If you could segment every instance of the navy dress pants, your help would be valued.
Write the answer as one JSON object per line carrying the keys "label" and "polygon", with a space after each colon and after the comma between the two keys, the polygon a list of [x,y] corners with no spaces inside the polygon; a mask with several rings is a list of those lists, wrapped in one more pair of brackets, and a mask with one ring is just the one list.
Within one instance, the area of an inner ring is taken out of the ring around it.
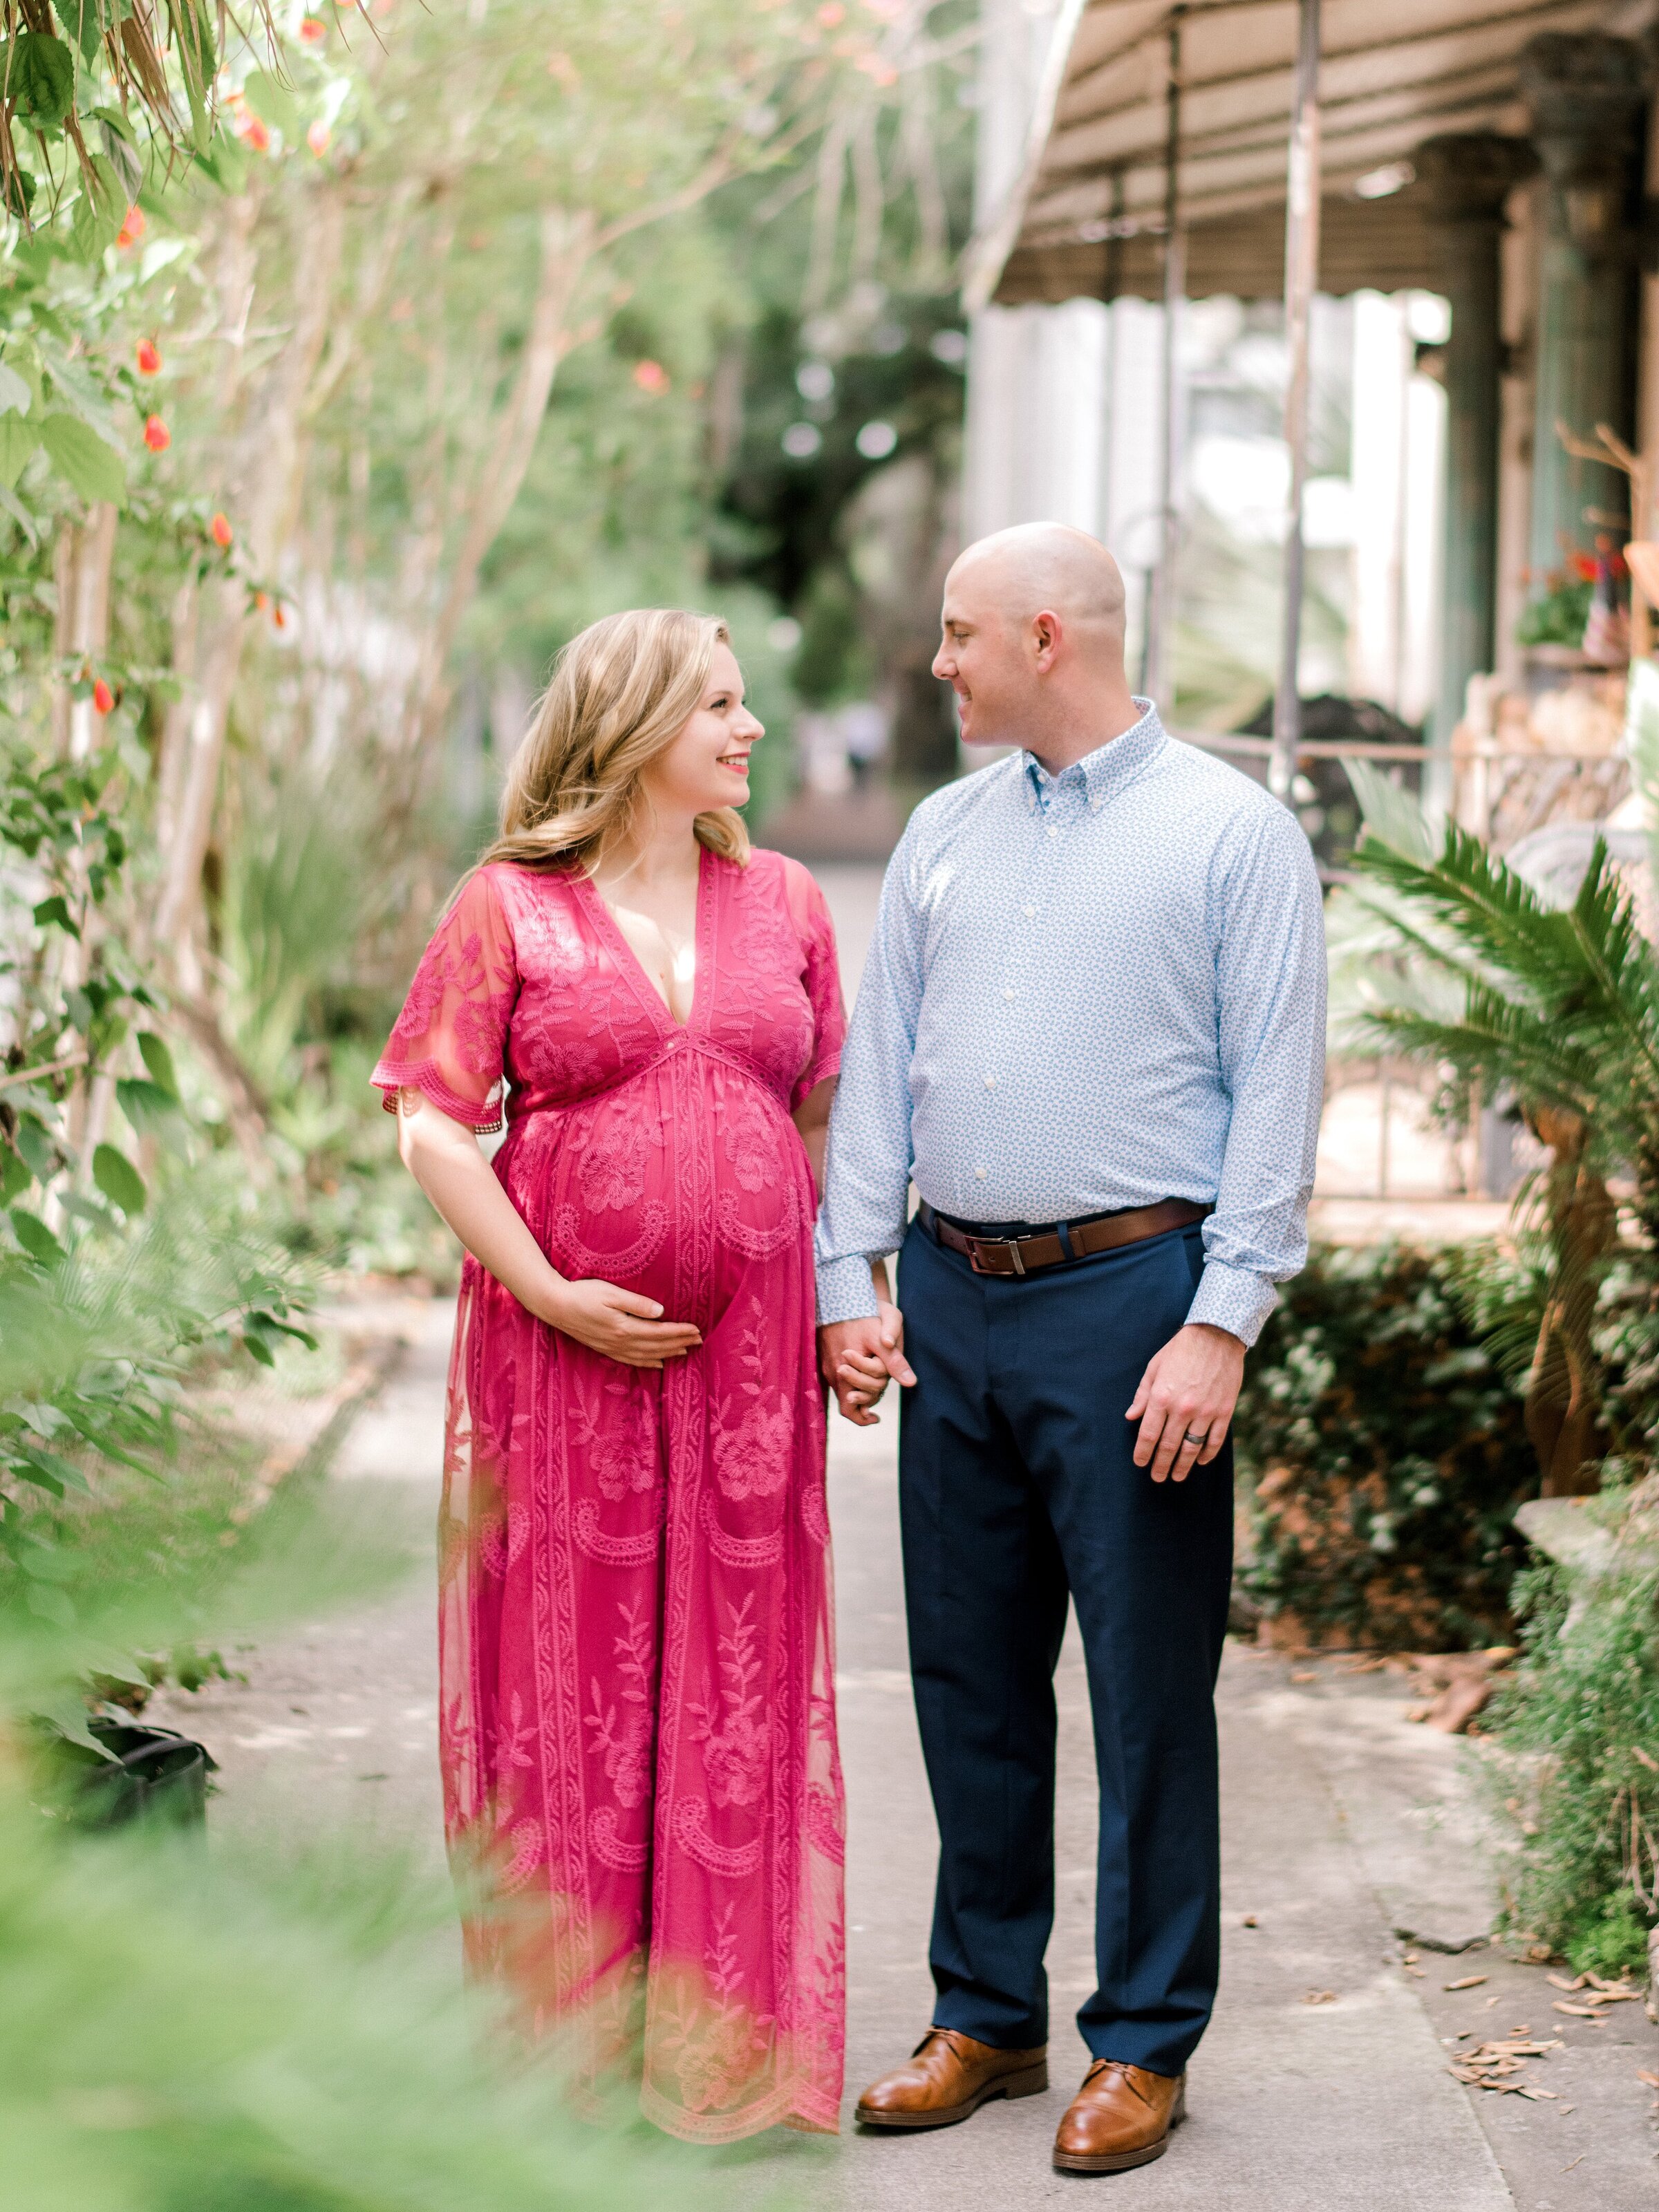
{"label": "navy dress pants", "polygon": [[1052,1682],[1071,1598],[1086,1656],[1100,1795],[1095,1991],[1079,2013],[1079,2027],[1091,2053],[1174,2076],[1183,2069],[1211,2015],[1218,1962],[1218,1806],[1213,1692],[1228,1614],[1232,1527],[1231,1444],[1182,1483],[1157,1484],[1132,1461],[1136,1430],[1124,1417],[1149,1358],[1182,1326],[1203,1262],[1197,1226],[1019,1279],[983,1276],[914,1222],[901,1255],[899,1287],[915,1386],[902,1393],[900,1494],[909,1645],[918,1720],[942,1844],[929,1959],[938,1994],[933,2021],[1002,2049],[1042,2045],[1048,2033],[1044,1957],[1053,1921],[1056,1711]]}

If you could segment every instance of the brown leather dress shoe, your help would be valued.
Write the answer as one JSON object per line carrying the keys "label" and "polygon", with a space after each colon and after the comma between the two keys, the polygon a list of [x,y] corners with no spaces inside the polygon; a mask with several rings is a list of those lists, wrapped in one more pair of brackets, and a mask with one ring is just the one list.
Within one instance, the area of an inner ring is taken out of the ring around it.
{"label": "brown leather dress shoe", "polygon": [[949,2125],[966,2119],[984,2102],[995,2097],[1017,2098],[1043,2092],[1048,2087],[1046,2046],[1018,2051],[1004,2050],[981,2043],[956,2030],[932,2027],[908,2062],[884,2075],[863,2094],[855,2110],[858,2122],[871,2128],[914,2130]]}
{"label": "brown leather dress shoe", "polygon": [[1183,2075],[1169,2078],[1127,2063],[1101,2058],[1090,2068],[1057,2132],[1053,2163],[1057,2169],[1082,2172],[1118,2172],[1151,2162],[1164,2154],[1171,2129],[1185,2117]]}

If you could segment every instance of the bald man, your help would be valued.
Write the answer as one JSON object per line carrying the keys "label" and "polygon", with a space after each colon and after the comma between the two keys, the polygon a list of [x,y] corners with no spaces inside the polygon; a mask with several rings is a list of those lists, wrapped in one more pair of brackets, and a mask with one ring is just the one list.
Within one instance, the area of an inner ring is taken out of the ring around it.
{"label": "bald man", "polygon": [[[919,805],[891,861],[834,1104],[818,1249],[821,1364],[847,1418],[864,1424],[890,1376],[901,1382],[900,1492],[911,1672],[941,1843],[932,1942],[933,2022],[912,2057],[865,2092],[858,2118],[872,2128],[932,2128],[966,2119],[985,2100],[1047,2088],[1046,1947],[1052,1924],[1055,1712],[1052,1680],[1070,1601],[1086,1654],[1101,1798],[1095,1990],[1078,2015],[1091,2063],[1055,2139],[1058,2167],[1108,2172],[1158,2158],[1183,2109],[1185,2068],[1212,2013],[1218,1954],[1218,1826],[1213,1690],[1228,1611],[1232,1523],[1231,1420],[1246,1357],[1284,1279],[1302,1267],[1322,1085],[1324,966],[1320,891],[1308,842],[1285,808],[1229,766],[1171,738],[1125,679],[1123,586],[1106,548],[1078,531],[1032,525],[972,545],[948,576],[935,674],[954,687],[965,743],[1019,748]],[[898,1307],[874,1268],[899,1249]]]}

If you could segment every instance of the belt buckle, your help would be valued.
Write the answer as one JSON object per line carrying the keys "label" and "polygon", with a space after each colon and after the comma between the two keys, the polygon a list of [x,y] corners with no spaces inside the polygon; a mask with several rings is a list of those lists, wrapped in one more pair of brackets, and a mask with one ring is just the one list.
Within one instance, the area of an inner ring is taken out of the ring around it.
{"label": "belt buckle", "polygon": [[1006,1252],[1011,1258],[1012,1276],[1022,1279],[1027,1272],[1018,1249],[1018,1240],[1009,1239],[1000,1240],[970,1238],[969,1255],[971,1271],[982,1275],[1000,1277],[1002,1272],[981,1264],[980,1255],[981,1250],[999,1249]]}

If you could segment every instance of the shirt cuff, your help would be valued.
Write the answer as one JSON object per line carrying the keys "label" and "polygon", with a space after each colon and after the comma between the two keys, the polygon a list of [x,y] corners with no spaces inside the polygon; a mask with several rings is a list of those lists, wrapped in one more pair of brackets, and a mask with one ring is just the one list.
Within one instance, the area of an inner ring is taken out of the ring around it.
{"label": "shirt cuff", "polygon": [[876,1316],[878,1310],[868,1257],[859,1253],[844,1257],[819,1261],[817,1270],[818,1325]]}
{"label": "shirt cuff", "polygon": [[1274,1284],[1267,1278],[1209,1258],[1206,1261],[1200,1281],[1187,1318],[1188,1324],[1204,1324],[1221,1328],[1239,1338],[1247,1347],[1254,1346],[1279,1297]]}

